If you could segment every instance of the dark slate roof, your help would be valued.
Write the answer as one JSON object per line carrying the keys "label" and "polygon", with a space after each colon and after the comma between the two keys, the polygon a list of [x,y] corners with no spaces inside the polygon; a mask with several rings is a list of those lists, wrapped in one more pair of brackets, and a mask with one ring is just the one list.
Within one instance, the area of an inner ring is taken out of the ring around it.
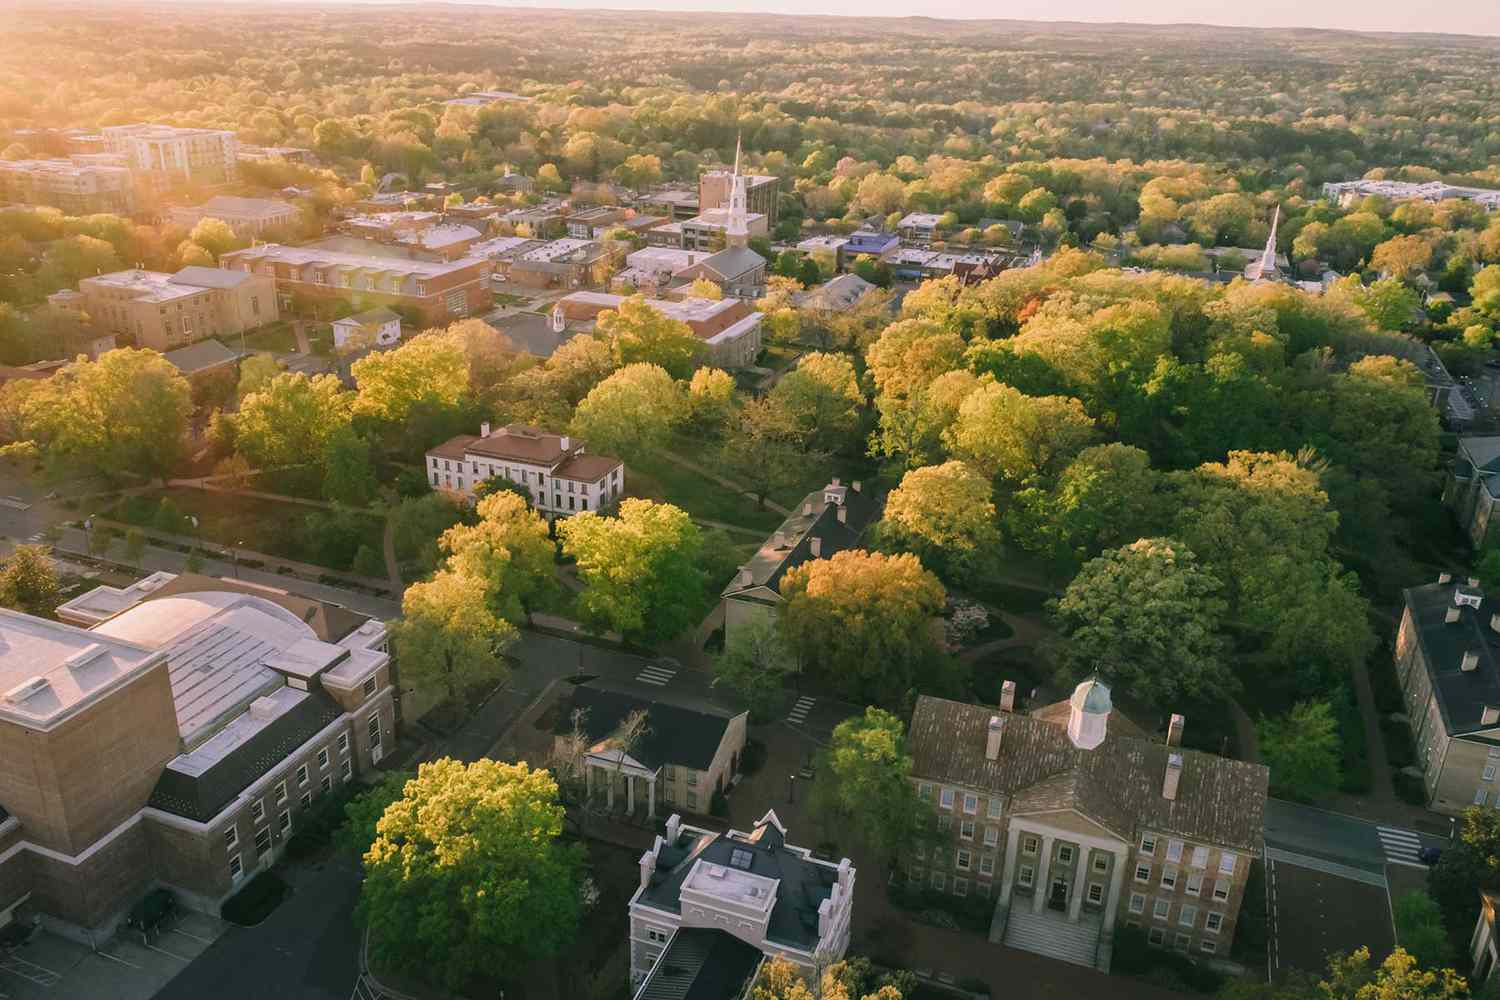
{"label": "dark slate roof", "polygon": [[201,773],[194,776],[168,768],[162,772],[148,802],[151,807],[201,822],[209,821],[246,788],[282,762],[294,751],[343,714],[342,709],[324,692],[310,692],[302,701],[270,722]]}
{"label": "dark slate roof", "polygon": [[[649,906],[679,914],[682,885],[698,860],[781,881],[767,927],[766,940],[804,950],[812,950],[818,943],[818,908],[830,896],[839,871],[836,867],[805,857],[802,852],[787,847],[781,830],[764,819],[749,835],[742,838],[723,834],[681,834],[675,844],[667,845],[660,852],[656,868],[639,900]],[[748,866],[731,864],[735,850],[747,851],[751,857]]]}
{"label": "dark slate roof", "polygon": [[[1091,751],[1078,749],[1068,737],[1065,726],[1038,716],[1007,712],[997,761],[984,756],[990,718],[998,713],[994,708],[921,695],[914,712],[908,743],[914,762],[913,777],[1012,795],[1011,811],[1075,808],[1128,841],[1144,830],[1175,834],[1197,842],[1252,851],[1261,850],[1269,771],[1263,765],[1241,762],[1122,733],[1123,726],[1111,727],[1103,744]],[[1168,753],[1181,753],[1184,763],[1175,800],[1162,797]]]}
{"label": "dark slate roof", "polygon": [[[1493,616],[1500,613],[1500,602],[1479,590],[1456,582],[1441,584],[1437,583],[1406,589],[1403,596],[1412,616],[1416,635],[1444,725],[1449,735],[1465,735],[1498,727],[1481,725],[1484,706],[1500,707],[1500,635],[1491,627]],[[1458,606],[1454,603],[1456,591],[1480,597],[1480,607]],[[1478,662],[1472,671],[1461,670],[1464,654],[1471,651],[1478,654]],[[1449,609],[1457,607],[1459,620],[1449,623],[1445,620]]]}
{"label": "dark slate roof", "polygon": [[335,644],[369,621],[369,617],[339,606],[264,587],[244,583],[234,579],[225,579],[183,572],[178,574],[173,580],[153,592],[146,600],[155,600],[170,596],[208,591],[227,591],[254,596],[271,602],[293,613],[312,629],[319,640]]}
{"label": "dark slate roof", "polygon": [[597,745],[611,736],[630,713],[639,710],[647,712],[647,732],[629,755],[652,770],[668,764],[706,771],[725,737],[732,715],[687,707],[621,691],[608,689],[585,683],[574,687],[563,711],[559,715],[553,731],[559,736],[571,732],[575,711],[584,711],[584,728],[591,745]]}
{"label": "dark slate roof", "polygon": [[763,957],[757,948],[719,929],[683,927],[674,934],[667,948],[659,957],[650,974],[636,995],[634,1000],[739,1000],[756,974]]}
{"label": "dark slate roof", "polygon": [[766,261],[758,253],[745,247],[728,247],[709,256],[700,262],[704,266],[714,271],[727,279],[732,279],[766,265]]}
{"label": "dark slate roof", "polygon": [[[852,485],[835,481],[808,494],[744,567],[752,573],[752,584],[742,585],[738,573],[724,590],[723,596],[763,587],[779,592],[780,581],[787,571],[811,560],[811,538],[821,538],[820,558],[826,559],[840,551],[857,548],[863,532],[879,513],[879,505],[868,489],[855,490]],[[830,490],[841,493],[846,514],[845,522],[838,521],[839,504],[828,499]],[[783,542],[778,545],[776,539],[779,534]]]}

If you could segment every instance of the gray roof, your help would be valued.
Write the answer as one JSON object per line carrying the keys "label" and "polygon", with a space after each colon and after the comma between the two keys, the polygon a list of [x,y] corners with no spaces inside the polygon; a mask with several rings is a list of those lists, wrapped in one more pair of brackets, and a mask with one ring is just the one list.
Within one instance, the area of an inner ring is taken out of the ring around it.
{"label": "gray roof", "polygon": [[[1486,706],[1500,707],[1500,636],[1491,625],[1493,616],[1500,613],[1500,602],[1477,589],[1455,583],[1434,583],[1404,590],[1404,600],[1412,616],[1416,636],[1444,725],[1449,735],[1465,735],[1497,728],[1482,725],[1482,713]],[[1479,598],[1480,607],[1454,605],[1454,596],[1459,592]],[[1466,653],[1477,653],[1477,662],[1473,670],[1464,671],[1461,666]],[[1450,608],[1458,608],[1458,619],[1450,624],[1445,619]]]}
{"label": "gray roof", "polygon": [[385,306],[380,306],[346,317],[345,320],[354,322],[362,326],[382,325],[392,321],[400,321],[401,316]]}
{"label": "gray roof", "polygon": [[239,358],[239,354],[216,339],[211,338],[166,352],[163,357],[186,376],[232,363]]}
{"label": "gray roof", "polygon": [[549,317],[534,313],[513,313],[507,316],[485,320],[494,328],[502,333],[521,351],[540,358],[549,358],[563,344],[581,332],[578,328],[566,328],[560,333],[554,331]]}
{"label": "gray roof", "polygon": [[709,268],[727,279],[734,279],[759,267],[765,267],[767,262],[757,253],[747,247],[729,247],[711,255],[699,263],[703,266]]}
{"label": "gray roof", "polygon": [[273,199],[262,199],[220,195],[211,198],[196,209],[212,217],[217,211],[239,217],[271,218],[295,212],[295,207],[286,202]]}
{"label": "gray roof", "polygon": [[[835,480],[827,486],[808,494],[744,567],[751,572],[751,584],[743,585],[738,574],[723,591],[724,596],[764,587],[779,593],[780,581],[787,571],[812,559],[811,540],[818,537],[821,541],[820,558],[829,558],[838,551],[857,548],[863,531],[877,517],[879,506],[871,494]],[[840,522],[837,516],[840,505],[846,509],[846,521]],[[829,499],[830,492],[843,496],[843,505]]]}
{"label": "gray roof", "polygon": [[635,1000],[739,1000],[759,969],[763,956],[759,949],[722,930],[697,927],[683,927],[676,932],[635,996]]}
{"label": "gray roof", "polygon": [[[1006,713],[998,759],[990,761],[985,754],[990,719],[999,713],[993,708],[926,696],[919,697],[909,731],[914,777],[1013,796],[1009,812],[1074,808],[1126,841],[1133,841],[1145,830],[1177,835],[1201,843],[1250,851],[1262,848],[1268,768],[1121,733],[1123,726],[1111,726],[1104,742],[1092,751],[1076,748],[1062,725],[1033,715]],[[1175,799],[1161,795],[1168,754],[1181,754],[1184,763]]]}
{"label": "gray roof", "polygon": [[815,288],[801,294],[798,304],[804,308],[827,311],[840,311],[851,309],[877,286],[852,273],[847,273],[838,276]]}
{"label": "gray roof", "polygon": [[[788,847],[778,826],[764,820],[744,839],[726,834],[699,834],[684,832],[672,843],[662,847],[655,871],[640,896],[641,903],[669,912],[680,913],[680,894],[684,883],[697,861],[745,871],[779,882],[766,933],[766,940],[808,951],[818,944],[818,908],[830,896],[839,871],[835,866],[809,859],[800,851]],[[740,864],[733,864],[736,851],[750,855],[747,860],[741,855]]]}
{"label": "gray roof", "polygon": [[172,275],[171,279],[174,283],[196,287],[225,289],[237,287],[251,278],[250,272],[227,270],[219,268],[198,266],[187,266]]}
{"label": "gray roof", "polygon": [[1467,478],[1476,470],[1485,476],[1500,472],[1500,436],[1472,436],[1459,438],[1456,470],[1461,477]]}
{"label": "gray roof", "polygon": [[586,683],[575,686],[564,710],[559,713],[553,731],[559,736],[571,732],[575,712],[583,711],[583,730],[592,746],[610,737],[631,712],[642,711],[646,713],[647,730],[637,745],[628,751],[629,755],[646,767],[655,769],[665,765],[680,766],[702,771],[710,767],[726,735],[732,716],[727,713],[688,707],[627,692]]}

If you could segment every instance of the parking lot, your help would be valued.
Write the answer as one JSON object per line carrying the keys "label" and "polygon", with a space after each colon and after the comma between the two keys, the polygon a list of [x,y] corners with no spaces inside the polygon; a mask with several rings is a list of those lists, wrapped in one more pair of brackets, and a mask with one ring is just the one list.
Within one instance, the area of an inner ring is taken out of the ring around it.
{"label": "parking lot", "polygon": [[95,949],[44,930],[36,932],[23,946],[0,950],[0,998],[12,1000],[149,1000],[223,933],[224,922],[203,914],[185,911],[173,919],[171,926],[146,943],[136,933],[125,931]]}

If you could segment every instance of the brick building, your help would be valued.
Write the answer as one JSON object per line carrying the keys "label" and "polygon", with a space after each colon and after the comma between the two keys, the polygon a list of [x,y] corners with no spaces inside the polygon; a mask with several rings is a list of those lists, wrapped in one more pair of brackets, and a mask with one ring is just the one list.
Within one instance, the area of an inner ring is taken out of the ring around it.
{"label": "brick building", "polygon": [[371,770],[394,740],[395,693],[384,625],[348,611],[264,587],[186,574],[157,573],[126,588],[99,587],[59,607],[60,622],[0,609],[0,883],[0,925],[17,916],[37,917],[65,933],[108,932],[151,887],[168,886],[186,905],[211,912],[257,870],[270,865],[317,798]]}
{"label": "brick building", "polygon": [[[684,323],[705,346],[709,365],[720,368],[737,369],[753,365],[761,350],[763,315],[742,301],[734,299],[708,299],[689,297],[680,300],[646,299],[646,303],[669,318]],[[560,328],[566,321],[590,323],[605,311],[618,309],[626,296],[608,293],[586,291],[573,293],[559,300],[554,307],[554,325]]]}
{"label": "brick building", "polygon": [[155,124],[134,124],[106,127],[101,130],[105,147],[111,153],[122,156],[138,180],[150,191],[161,191],[183,183],[216,184],[231,182],[237,178],[238,146],[235,132],[224,130],[185,128]]}
{"label": "brick building", "polygon": [[57,207],[71,216],[105,213],[128,215],[135,210],[136,198],[134,182],[130,171],[122,165],[87,162],[89,158],[80,156],[66,160],[50,159],[0,160],[0,202]]}
{"label": "brick building", "polygon": [[279,318],[274,282],[260,275],[224,271],[217,268],[189,266],[173,274],[140,270],[121,271],[80,280],[77,299],[70,305],[86,314],[97,328],[134,339],[136,345],[164,352],[210,337],[239,334]]}
{"label": "brick building", "polygon": [[269,231],[288,228],[295,225],[299,217],[298,208],[282,200],[223,196],[215,196],[202,204],[194,206],[180,206],[169,209],[168,218],[174,224],[189,230],[204,218],[216,218],[226,223],[238,238],[242,239],[259,238]]}

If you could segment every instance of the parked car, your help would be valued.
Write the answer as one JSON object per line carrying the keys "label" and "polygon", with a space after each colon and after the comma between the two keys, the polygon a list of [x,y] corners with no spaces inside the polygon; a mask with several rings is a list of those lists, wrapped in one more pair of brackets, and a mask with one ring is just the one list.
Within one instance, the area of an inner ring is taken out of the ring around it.
{"label": "parked car", "polygon": [[1439,861],[1442,854],[1442,849],[1438,847],[1428,846],[1418,850],[1418,859],[1429,866],[1435,865]]}

